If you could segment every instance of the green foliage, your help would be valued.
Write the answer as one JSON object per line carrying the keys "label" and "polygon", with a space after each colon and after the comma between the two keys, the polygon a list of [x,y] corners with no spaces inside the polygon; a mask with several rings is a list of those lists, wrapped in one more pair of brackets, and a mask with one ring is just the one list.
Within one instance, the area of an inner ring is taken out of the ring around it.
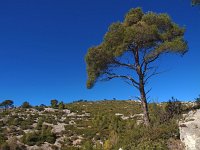
{"label": "green foliage", "polygon": [[[92,128],[91,130],[86,129],[78,130],[74,133],[84,134],[84,138],[89,137],[89,142],[93,136],[95,140],[100,140],[104,142],[104,145],[102,149],[108,149],[118,150],[120,147],[126,150],[138,150],[148,149],[152,150],[157,149],[164,149],[162,150],[168,149],[167,144],[169,137],[174,139],[179,138],[178,124],[177,123],[176,118],[172,118],[162,123],[163,117],[167,112],[165,108],[168,104],[161,104],[153,103],[149,105],[149,109],[151,113],[151,126],[147,128],[141,125],[136,125],[136,120],[123,120],[119,117],[115,116],[115,110],[119,109],[120,113],[120,108],[124,108],[124,114],[129,114],[126,112],[129,107],[125,105],[126,103],[115,102],[111,101],[105,101],[99,103],[99,110],[96,106],[95,107],[96,103],[92,104],[92,105],[84,103],[84,106],[87,111],[92,111],[93,114],[96,114],[92,120]],[[86,134],[88,130],[89,133],[94,130],[94,135]],[[73,126],[70,131],[74,131],[76,130]],[[82,106],[82,102],[76,105]],[[137,104],[131,104],[137,108]],[[141,112],[138,108],[137,114]],[[120,104],[121,104],[121,107],[115,107],[119,105]],[[99,112],[100,108],[102,109],[102,112]],[[90,106],[90,109],[87,108]],[[112,106],[112,109],[109,107]],[[96,130],[96,135],[95,133]]]}
{"label": "green foliage", "polygon": [[[121,57],[128,53],[129,54],[134,54],[136,56],[136,52],[145,57],[140,57],[138,62],[144,62],[147,64],[154,61],[161,55],[167,53],[175,53],[184,54],[187,50],[187,42],[183,38],[185,30],[184,28],[180,27],[172,21],[170,17],[166,14],[159,14],[151,12],[144,13],[141,8],[136,8],[130,10],[126,15],[124,21],[111,24],[107,32],[104,37],[103,41],[100,45],[93,47],[89,48],[86,58],[88,78],[87,83],[87,87],[91,88],[99,78],[104,79],[107,75],[109,80],[120,76],[114,76],[116,68],[123,67],[135,71],[134,66],[135,63],[131,64],[127,64],[126,62],[122,61]],[[135,59],[129,62],[137,62],[136,58],[131,57]],[[141,69],[146,69],[141,67]],[[124,76],[120,77],[125,78]]]}
{"label": "green foliage", "polygon": [[63,147],[61,150],[80,150],[80,148],[76,147],[68,146]]}
{"label": "green foliage", "polygon": [[92,122],[93,122],[93,126],[97,128],[98,128],[99,132],[105,129],[113,130],[117,132],[121,132],[122,131],[125,124],[120,117],[114,116],[116,115],[111,115],[103,113],[100,113],[96,115]]}
{"label": "green foliage", "polygon": [[4,107],[6,109],[10,107],[15,107],[13,106],[14,102],[11,100],[7,100],[3,101],[1,104],[0,102],[0,107]]}
{"label": "green foliage", "polygon": [[71,103],[66,105],[66,109],[67,108],[73,112],[80,112],[85,111],[91,114],[93,118],[94,117],[95,117],[102,112],[108,113],[112,115],[116,113],[121,113],[125,115],[136,114],[136,113],[140,113],[142,112],[140,103],[134,101],[128,100],[130,101],[118,100],[117,101],[111,100],[105,100],[103,101],[91,102],[87,102]]}
{"label": "green foliage", "polygon": [[[45,121],[46,122],[51,124],[55,124],[53,125],[57,124],[57,121],[54,119],[56,118],[51,115],[46,115],[44,119]],[[44,122],[40,121],[40,125]]]}
{"label": "green foliage", "polygon": [[117,132],[113,130],[112,130],[109,135],[108,140],[105,141],[104,149],[107,149],[105,150],[109,149],[108,150],[111,149],[117,145],[119,140],[119,136]]}
{"label": "green foliage", "polygon": [[32,107],[29,102],[26,101],[22,103],[24,104],[21,105],[22,108],[31,108]]}
{"label": "green foliage", "polygon": [[150,141],[146,140],[148,141],[143,141],[143,142],[138,144],[138,145],[131,146],[131,149],[134,150],[168,150],[166,143],[163,141],[162,140],[154,141],[148,140]]}
{"label": "green foliage", "polygon": [[93,121],[93,123],[94,127],[98,127],[99,131],[100,130],[108,128],[108,120],[109,122],[108,117],[106,114],[99,114],[96,116],[95,117]]}
{"label": "green foliage", "polygon": [[153,103],[149,104],[150,119],[152,123],[153,122],[154,125],[158,125],[165,121],[166,119],[166,115],[165,106],[163,106],[157,103]]}
{"label": "green foliage", "polygon": [[63,101],[59,102],[58,107],[58,109],[62,110],[63,108],[64,110],[65,106],[63,102],[61,102]]}
{"label": "green foliage", "polygon": [[41,130],[42,128],[43,123],[45,120],[45,118],[43,117],[39,117],[38,120],[36,128],[37,130]]}
{"label": "green foliage", "polygon": [[55,109],[56,108],[58,107],[58,100],[54,99],[55,100],[51,100],[51,107]]}
{"label": "green foliage", "polygon": [[45,106],[41,105],[39,106],[35,106],[35,109],[39,111],[44,111]]}
{"label": "green foliage", "polygon": [[47,142],[53,144],[55,143],[56,139],[56,135],[51,132],[51,128],[47,126],[43,126],[41,131],[37,131],[29,133],[24,134],[24,136],[22,138],[23,143],[24,143],[30,146],[37,145],[39,145],[45,142]]}
{"label": "green foliage", "polygon": [[195,99],[195,101],[197,109],[199,109],[200,107],[200,94],[199,97]]}
{"label": "green foliage", "polygon": [[20,118],[16,118],[18,117],[14,116],[8,120],[7,124],[11,126],[13,125],[14,126],[19,126],[22,128],[20,129],[26,130],[27,129],[31,129],[31,127],[34,122],[33,118],[29,117],[25,118],[27,119]]}
{"label": "green foliage", "polygon": [[29,118],[28,119],[21,122],[21,127],[23,130],[32,129],[31,124],[32,126],[33,120]]}
{"label": "green foliage", "polygon": [[55,143],[56,139],[56,135],[53,133],[51,131],[52,128],[47,126],[43,126],[41,133],[41,135],[40,135],[42,140],[45,142],[47,142],[53,144]]}
{"label": "green foliage", "polygon": [[41,144],[40,141],[39,135],[40,137],[39,133],[35,132],[33,132],[25,134],[22,138],[22,142],[30,146],[37,145]]}
{"label": "green foliage", "polygon": [[176,116],[181,114],[182,110],[182,106],[181,102],[176,99],[172,97],[171,101],[170,99],[165,108],[166,110],[166,115],[167,119],[170,119]]}
{"label": "green foliage", "polygon": [[83,144],[82,148],[83,146],[83,150],[93,150],[93,145],[91,141],[87,141]]}
{"label": "green foliage", "polygon": [[135,126],[130,130],[126,130],[126,133],[121,135],[119,138],[118,145],[117,143],[116,147],[123,147],[123,149],[128,150],[132,149],[135,150],[150,150],[159,149],[157,150],[163,149],[163,150],[167,149],[167,142],[169,138],[174,138],[176,139],[179,135],[178,126],[176,121],[175,120],[171,120],[171,121],[163,123],[159,125],[155,125],[153,124],[149,127],[139,126]]}
{"label": "green foliage", "polygon": [[[130,116],[141,113],[141,108],[140,103],[132,101],[120,101],[116,100],[91,102],[80,102],[65,104],[66,108],[76,110],[77,115],[80,115],[84,113],[90,113],[90,116],[82,116],[81,120],[79,116],[68,116],[59,111],[38,114],[32,114],[28,111],[20,108],[13,110],[12,114],[10,111],[1,113],[0,119],[8,117],[8,118],[0,122],[0,146],[8,140],[9,148],[15,147],[14,144],[9,144],[14,142],[9,142],[11,139],[6,139],[7,135],[17,136],[19,135],[23,135],[22,140],[21,138],[22,143],[29,145],[37,145],[39,146],[45,142],[48,142],[54,144],[57,136],[65,136],[65,140],[61,143],[62,147],[61,149],[73,150],[77,149],[82,150],[86,149],[103,150],[119,150],[120,147],[124,150],[141,150],[168,149],[167,144],[169,139],[175,140],[179,138],[179,133],[177,121],[181,109],[176,99],[172,99],[170,103],[150,103],[149,108],[151,120],[151,125],[148,127],[143,126],[143,124],[138,125],[137,121],[143,119],[140,117],[131,117]],[[52,124],[57,123],[62,116],[67,118],[65,128],[66,130],[56,135],[51,132],[52,128],[42,123],[45,122]],[[83,137],[80,147],[73,147],[73,141],[79,138],[79,136]],[[25,133],[22,131],[15,130],[19,127],[22,129],[32,129],[32,133]],[[121,116],[116,116],[116,113],[120,113],[131,118],[126,120],[122,120]],[[38,117],[37,127],[34,130],[31,126]],[[69,120],[74,120],[76,124],[69,125]],[[173,114],[169,119],[166,117],[168,113]],[[9,130],[1,128],[8,125]],[[19,149],[26,149],[18,145]],[[21,115],[17,117],[18,112]],[[173,104],[174,100],[176,104]]]}

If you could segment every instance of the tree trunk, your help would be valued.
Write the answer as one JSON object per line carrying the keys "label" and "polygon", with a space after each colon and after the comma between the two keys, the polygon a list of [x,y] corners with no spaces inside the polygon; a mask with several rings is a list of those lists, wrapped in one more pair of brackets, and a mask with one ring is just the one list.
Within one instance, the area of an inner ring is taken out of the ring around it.
{"label": "tree trunk", "polygon": [[141,100],[142,106],[144,117],[144,124],[147,126],[149,126],[150,122],[149,114],[147,102],[146,95],[144,88],[144,85],[142,80],[140,83],[140,87],[139,91],[140,89]]}
{"label": "tree trunk", "polygon": [[139,79],[139,89],[141,98],[142,106],[144,117],[144,124],[147,126],[149,126],[150,122],[149,114],[148,110],[148,106],[146,96],[144,85],[144,75],[142,71],[142,68],[139,61],[139,53],[138,49],[134,50],[133,49],[133,53],[135,60],[136,69]]}

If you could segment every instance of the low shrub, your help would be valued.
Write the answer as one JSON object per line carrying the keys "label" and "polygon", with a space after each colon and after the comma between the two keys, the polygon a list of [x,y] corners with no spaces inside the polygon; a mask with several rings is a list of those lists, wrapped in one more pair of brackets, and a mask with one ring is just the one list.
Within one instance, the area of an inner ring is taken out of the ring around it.
{"label": "low shrub", "polygon": [[47,126],[43,126],[41,131],[33,132],[24,134],[24,136],[22,138],[22,142],[30,146],[36,145],[40,145],[45,142],[47,142],[53,144],[54,144],[56,140],[56,136],[55,134],[51,132],[51,128]]}
{"label": "low shrub", "polygon": [[195,101],[197,109],[199,109],[200,107],[200,94],[199,97],[195,99]]}

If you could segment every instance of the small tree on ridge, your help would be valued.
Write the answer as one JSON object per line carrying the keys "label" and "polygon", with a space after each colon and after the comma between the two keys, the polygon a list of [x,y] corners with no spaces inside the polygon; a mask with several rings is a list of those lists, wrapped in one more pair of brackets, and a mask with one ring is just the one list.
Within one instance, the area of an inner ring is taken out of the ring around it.
{"label": "small tree on ridge", "polygon": [[54,99],[52,100],[51,101],[51,107],[55,109],[56,108],[58,107],[58,100]]}

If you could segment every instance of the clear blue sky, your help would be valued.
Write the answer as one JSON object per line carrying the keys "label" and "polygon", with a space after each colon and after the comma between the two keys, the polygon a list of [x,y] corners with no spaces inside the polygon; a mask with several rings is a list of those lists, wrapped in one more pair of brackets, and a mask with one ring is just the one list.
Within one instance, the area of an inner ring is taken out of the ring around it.
{"label": "clear blue sky", "polygon": [[138,92],[134,89],[120,80],[116,80],[108,82],[100,82],[91,90],[86,90],[86,66],[84,61],[84,57],[89,47],[100,43],[109,25],[113,22],[122,21],[126,12],[131,8],[138,7],[142,7],[145,11],[163,12],[169,14],[175,22],[187,28],[185,38],[188,42],[189,46],[189,51],[184,57],[172,56],[163,57],[159,62],[161,71],[168,71],[152,79],[148,86],[153,88],[149,95],[153,101],[163,101],[167,100],[173,96],[182,100],[192,100],[200,94],[200,37],[200,9],[197,7],[191,7],[189,0],[127,0],[17,0],[0,1],[0,101],[7,99],[13,99],[16,105],[20,105],[24,101],[28,101],[34,105],[43,103],[48,105],[51,99],[56,99],[68,102],[75,100],[82,99],[94,100],[99,99],[129,99],[138,96]]}

